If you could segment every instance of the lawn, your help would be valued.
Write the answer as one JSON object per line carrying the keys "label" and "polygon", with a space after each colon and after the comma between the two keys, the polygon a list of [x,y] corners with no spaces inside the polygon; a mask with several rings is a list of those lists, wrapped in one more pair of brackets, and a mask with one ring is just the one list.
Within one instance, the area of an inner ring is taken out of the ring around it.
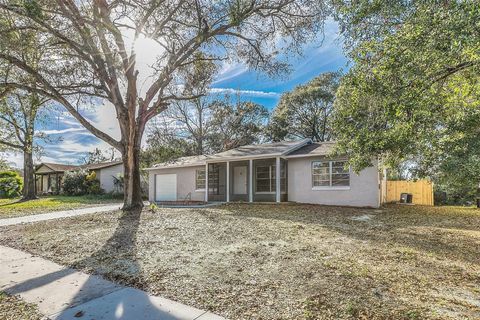
{"label": "lawn", "polygon": [[5,320],[16,320],[20,319],[25,320],[40,320],[44,318],[38,311],[35,305],[25,303],[19,298],[15,296],[10,296],[0,291],[0,319]]}
{"label": "lawn", "polygon": [[243,205],[239,204],[199,209],[159,209],[155,212],[144,210],[140,216],[122,216],[120,212],[75,217],[56,221],[6,227],[0,230],[0,244],[26,250],[63,264],[92,273],[197,307],[210,310],[231,319],[480,319],[480,210],[471,208],[402,206],[392,206],[382,210],[301,205]]}
{"label": "lawn", "polygon": [[0,199],[0,219],[27,215],[44,213],[53,211],[73,209],[76,208],[121,201],[113,198],[109,195],[89,196],[59,196],[40,197],[39,199],[23,202],[18,199]]}

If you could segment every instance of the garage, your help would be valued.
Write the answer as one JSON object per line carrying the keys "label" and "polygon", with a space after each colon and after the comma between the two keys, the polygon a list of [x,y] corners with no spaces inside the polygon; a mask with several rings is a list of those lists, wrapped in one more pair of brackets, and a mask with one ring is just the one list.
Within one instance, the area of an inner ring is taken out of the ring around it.
{"label": "garage", "polygon": [[155,201],[177,201],[177,174],[157,174],[155,178]]}

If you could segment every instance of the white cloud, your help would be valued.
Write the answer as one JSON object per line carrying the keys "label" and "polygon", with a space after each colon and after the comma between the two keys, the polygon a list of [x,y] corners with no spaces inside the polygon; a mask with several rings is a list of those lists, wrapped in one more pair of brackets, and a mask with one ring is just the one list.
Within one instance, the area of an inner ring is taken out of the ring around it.
{"label": "white cloud", "polygon": [[209,92],[213,94],[229,94],[233,95],[238,94],[251,97],[278,97],[282,94],[275,92],[264,91],[252,90],[237,90],[233,88],[211,88],[210,87]]}
{"label": "white cloud", "polygon": [[76,132],[87,132],[87,130],[85,128],[81,127],[76,127],[78,128],[73,128],[59,129],[61,130],[55,129],[41,130],[38,132],[44,133],[42,134],[52,135],[69,133]]}

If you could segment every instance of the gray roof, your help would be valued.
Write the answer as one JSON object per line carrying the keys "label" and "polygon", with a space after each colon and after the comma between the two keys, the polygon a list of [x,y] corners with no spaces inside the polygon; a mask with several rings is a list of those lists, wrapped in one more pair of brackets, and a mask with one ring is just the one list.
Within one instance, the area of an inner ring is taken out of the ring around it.
{"label": "gray roof", "polygon": [[49,163],[43,162],[45,163],[40,163],[40,164],[36,166],[35,171],[37,171],[42,165],[47,167],[54,172],[58,172],[61,173],[65,171],[75,170],[79,168],[78,167],[77,165],[72,165],[53,163]]}
{"label": "gray roof", "polygon": [[36,171],[43,165],[47,167],[52,170],[52,171],[61,173],[67,171],[74,171],[82,169],[91,170],[96,170],[113,166],[120,164],[122,164],[122,161],[113,161],[111,162],[107,162],[97,163],[82,165],[73,165],[53,163],[48,163],[44,162],[37,165],[35,171]]}
{"label": "gray roof", "polygon": [[309,139],[302,139],[304,140],[290,141],[286,141],[264,144],[258,144],[248,145],[226,151],[212,155],[208,156],[208,160],[214,160],[234,158],[253,157],[273,156],[277,156],[284,155],[303,146],[312,141]]}
{"label": "gray roof", "polygon": [[151,168],[148,169],[181,167],[205,165],[207,161],[223,161],[240,159],[245,158],[263,158],[268,157],[283,156],[311,142],[310,138],[301,140],[277,142],[273,143],[248,145],[226,151],[211,155],[202,155],[198,156],[182,157],[174,160],[156,164]]}
{"label": "gray roof", "polygon": [[291,157],[312,156],[326,156],[332,153],[336,144],[336,142],[316,142],[314,143],[308,144],[290,153],[289,153],[287,157]]}
{"label": "gray roof", "polygon": [[96,163],[88,164],[80,166],[82,168],[89,170],[95,170],[109,167],[121,164],[123,164],[123,163],[120,159],[119,161],[105,162],[100,163]]}
{"label": "gray roof", "polygon": [[205,165],[207,157],[208,156],[202,155],[196,155],[198,156],[193,156],[183,157],[172,160],[154,165],[152,169],[155,168],[168,168],[181,167],[194,166]]}
{"label": "gray roof", "polygon": [[250,158],[250,159],[282,156],[287,158],[292,157],[327,156],[333,152],[336,142],[318,142],[314,143],[309,139],[305,139],[294,141],[286,141],[273,143],[253,145],[248,145],[211,155],[205,155],[185,157],[162,163],[157,164],[152,167],[147,169],[169,168],[193,166],[200,166],[204,165],[208,162],[234,160],[245,158]]}

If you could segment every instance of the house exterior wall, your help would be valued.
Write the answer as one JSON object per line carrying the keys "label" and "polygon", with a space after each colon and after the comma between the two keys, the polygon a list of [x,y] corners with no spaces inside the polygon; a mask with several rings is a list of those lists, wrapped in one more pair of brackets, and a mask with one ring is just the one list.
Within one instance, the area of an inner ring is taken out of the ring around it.
{"label": "house exterior wall", "polygon": [[117,177],[120,174],[124,175],[124,171],[123,164],[119,164],[117,165],[108,167],[97,170],[95,170],[97,177],[97,178],[100,182],[101,187],[104,191],[108,193],[114,191],[114,181],[113,177]]}
{"label": "house exterior wall", "polygon": [[[288,193],[282,191],[281,201],[290,201],[304,203],[347,206],[370,207],[379,207],[379,178],[377,165],[362,170],[358,175],[351,171],[350,174],[350,187],[346,190],[330,189],[332,190],[314,190],[312,187],[312,161],[317,161],[334,160],[321,157],[304,157],[300,158],[289,158],[287,164],[287,187]],[[173,173],[177,175],[177,200],[183,200],[189,192],[193,201],[203,201],[205,197],[204,191],[195,191],[195,174],[197,169],[204,169],[206,166],[196,166],[192,167],[184,167],[149,170],[149,201],[155,201],[155,176],[158,174],[171,174]],[[255,194],[255,184],[253,188],[254,192],[253,201],[275,201],[275,194]],[[236,165],[244,164],[240,162],[236,163],[230,161],[230,171]],[[230,201],[246,200],[242,198],[234,198],[231,193]],[[231,173],[230,180],[230,193],[233,190]]]}
{"label": "house exterior wall", "polygon": [[177,174],[177,200],[183,200],[191,192],[191,200],[196,201],[205,201],[205,191],[195,191],[196,183],[195,185],[196,171],[198,169],[205,169],[205,166],[192,166],[194,167],[173,168],[169,168],[153,170],[149,170],[149,201],[154,202],[155,200],[155,176],[159,174]]}
{"label": "house exterior wall", "polygon": [[328,190],[314,190],[312,187],[312,161],[333,160],[322,157],[304,157],[300,158],[288,158],[288,200],[301,203],[307,203],[329,205],[368,207],[379,207],[379,178],[377,164],[361,171],[358,175],[351,171],[350,174],[350,188],[347,190],[338,190],[334,189]]}

